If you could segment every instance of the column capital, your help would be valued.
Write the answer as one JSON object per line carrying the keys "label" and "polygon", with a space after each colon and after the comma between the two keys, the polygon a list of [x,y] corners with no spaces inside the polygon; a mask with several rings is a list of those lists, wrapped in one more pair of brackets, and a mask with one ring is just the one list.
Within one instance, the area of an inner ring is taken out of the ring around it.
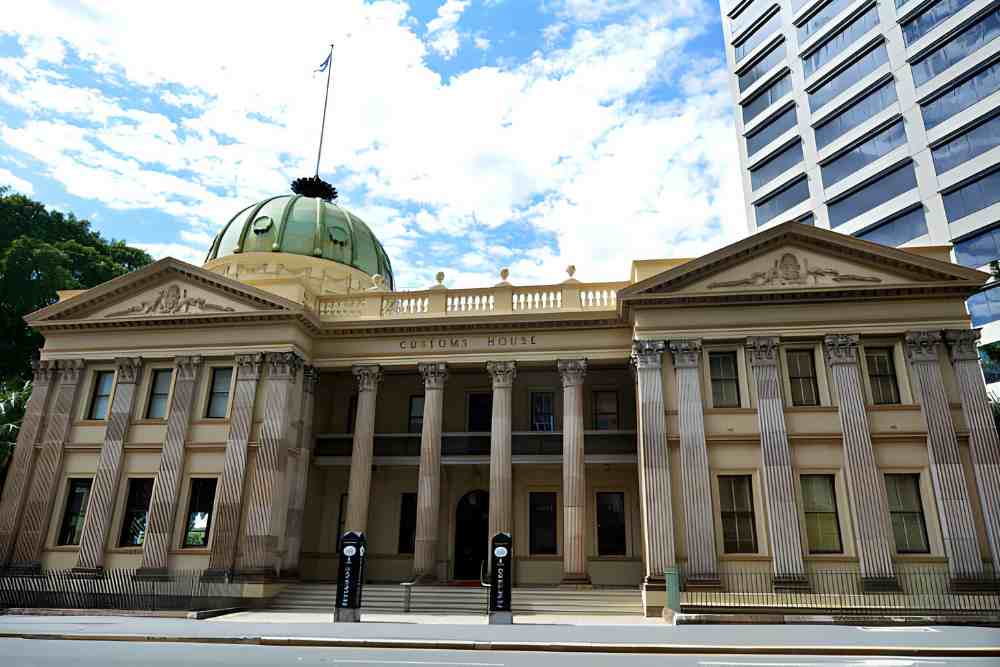
{"label": "column capital", "polygon": [[666,341],[660,340],[634,340],[632,347],[632,362],[637,369],[645,369],[649,368],[658,369],[662,367],[662,354],[666,348]]}
{"label": "column capital", "polygon": [[237,367],[237,380],[244,379],[250,379],[255,380],[260,378],[261,371],[264,360],[264,353],[253,353],[249,354],[235,355],[235,363]]}
{"label": "column capital", "polygon": [[311,365],[303,365],[303,388],[306,393],[310,394],[314,393],[316,385],[318,384],[319,378],[319,369]]}
{"label": "column capital", "polygon": [[359,365],[352,366],[352,372],[358,384],[358,388],[359,392],[371,392],[376,390],[383,377],[381,366],[376,364],[364,365]]}
{"label": "column capital", "polygon": [[749,352],[750,362],[752,366],[772,366],[777,365],[778,361],[779,339],[777,336],[758,336],[754,337],[748,337],[746,345],[747,351]]}
{"label": "column capital", "polygon": [[832,334],[824,337],[824,347],[825,357],[828,365],[832,366],[840,364],[858,364],[858,352],[859,336],[854,334]]}
{"label": "column capital", "polygon": [[175,366],[177,370],[178,379],[185,380],[194,380],[198,371],[203,363],[203,358],[199,355],[192,356],[180,356],[175,358]]}
{"label": "column capital", "polygon": [[52,361],[31,360],[31,366],[33,373],[33,386],[48,385],[54,378],[57,371],[57,363]]}
{"label": "column capital", "polygon": [[294,352],[268,352],[265,356],[268,372],[270,378],[294,381],[297,375],[298,371],[303,365],[303,358]]}
{"label": "column capital", "polygon": [[562,379],[563,388],[579,386],[583,384],[587,368],[587,359],[580,359],[557,360],[557,367]]}
{"label": "column capital", "polygon": [[681,340],[672,340],[668,343],[672,355],[675,368],[685,368],[698,367],[702,348],[701,341],[696,339],[685,339]]}
{"label": "column capital", "polygon": [[418,369],[423,378],[425,389],[443,389],[448,376],[447,364],[443,362],[418,363]]}
{"label": "column capital", "polygon": [[85,363],[83,359],[71,359],[67,360],[58,360],[57,365],[61,381],[64,383],[75,384],[79,382]]}
{"label": "column capital", "polygon": [[493,388],[495,389],[512,387],[514,378],[516,377],[516,363],[512,361],[491,361],[486,364],[487,371],[491,375]]}
{"label": "column capital", "polygon": [[958,329],[954,330],[945,330],[944,335],[949,347],[952,361],[970,360],[979,361],[978,343],[981,333],[980,329]]}
{"label": "column capital", "polygon": [[939,357],[939,349],[942,339],[941,331],[929,330],[907,332],[905,336],[905,347],[907,357],[911,363],[929,363],[937,362]]}
{"label": "column capital", "polygon": [[142,357],[119,357],[115,359],[117,373],[116,380],[116,384],[135,384],[138,380],[142,367]]}

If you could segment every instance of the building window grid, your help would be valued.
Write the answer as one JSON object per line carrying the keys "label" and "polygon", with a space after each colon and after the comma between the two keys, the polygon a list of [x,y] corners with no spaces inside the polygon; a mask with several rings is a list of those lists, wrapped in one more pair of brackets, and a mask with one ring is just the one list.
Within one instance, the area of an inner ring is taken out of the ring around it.
{"label": "building window grid", "polygon": [[758,226],[765,224],[785,212],[809,198],[809,192],[807,178],[803,177],[796,180],[786,187],[770,195],[763,200],[755,204],[755,212],[756,222]]}
{"label": "building window grid", "polygon": [[793,406],[816,406],[820,404],[816,369],[813,349],[799,349],[797,350],[787,350],[786,355],[792,402]]}
{"label": "building window grid", "polygon": [[529,495],[529,554],[534,555],[554,555],[558,553],[557,536],[557,493],[553,491],[531,491]]}
{"label": "building window grid", "polygon": [[208,546],[218,479],[214,478],[191,478],[188,506],[184,526],[184,531],[181,548],[204,548]]}
{"label": "building window grid", "polygon": [[[736,15],[731,17],[730,26],[730,36],[737,35],[761,17],[773,6],[762,0],[752,0],[751,2],[744,4]],[[751,7],[755,10],[751,12]]]}
{"label": "building window grid", "polygon": [[742,118],[745,125],[762,113],[769,107],[792,92],[791,76],[786,72],[753,98],[742,104]]}
{"label": "building window grid", "polygon": [[739,89],[741,93],[745,91],[784,60],[786,56],[786,43],[783,41],[777,44],[766,52],[762,57],[758,59],[748,68],[738,75],[738,81]]}
{"label": "building window grid", "polygon": [[888,347],[865,347],[865,354],[867,369],[873,404],[877,405],[900,404],[900,396],[895,367],[893,348]]}
{"label": "building window grid", "polygon": [[618,411],[619,409],[618,396],[618,392],[614,390],[600,390],[593,393],[593,403],[594,425],[595,430],[616,430],[620,428]]}
{"label": "building window grid", "polygon": [[803,153],[801,139],[796,141],[768,159],[750,171],[752,189],[756,190],[772,181],[778,176],[788,171],[803,161]]}
{"label": "building window grid", "polygon": [[924,9],[916,15],[902,24],[902,31],[905,45],[908,47],[927,34],[945,20],[973,2],[975,0],[939,0]]}
{"label": "building window grid", "polygon": [[872,5],[827,39],[802,59],[804,74],[807,78],[842,53],[858,39],[879,24],[877,5]]}
{"label": "building window grid", "polygon": [[1000,114],[997,114],[955,136],[946,142],[931,149],[936,173],[942,174],[983,154],[1000,145]]}
{"label": "building window grid", "polygon": [[154,482],[153,478],[132,478],[128,480],[125,506],[118,544],[119,547],[135,547],[143,545],[146,534],[149,510]]}
{"label": "building window grid", "polygon": [[424,403],[425,399],[424,395],[413,395],[409,397],[408,412],[408,423],[407,427],[408,433],[422,433],[423,423]]}
{"label": "building window grid", "polygon": [[110,404],[114,381],[114,371],[97,371],[94,376],[94,385],[88,412],[88,419],[93,420],[106,420]]}
{"label": "building window grid", "polygon": [[831,161],[821,166],[821,175],[825,187],[829,187],[854,174],[906,143],[906,135],[903,120],[899,120],[868,137]]}
{"label": "building window grid", "polygon": [[748,475],[720,475],[718,478],[724,553],[757,553],[757,541],[752,486],[752,477]]}
{"label": "building window grid", "polygon": [[749,34],[734,45],[735,62],[740,62],[757,47],[764,43],[770,37],[780,30],[781,24],[781,15],[779,11],[775,11],[771,16],[761,23]]}
{"label": "building window grid", "polygon": [[747,151],[748,156],[752,156],[783,134],[796,127],[797,122],[796,107],[793,105],[756,129],[746,137]]}
{"label": "building window grid", "polygon": [[150,393],[145,416],[148,419],[164,419],[167,414],[169,396],[171,383],[173,372],[171,369],[157,369],[152,372]]}
{"label": "building window grid", "polygon": [[827,204],[830,224],[831,228],[836,228],[868,212],[917,187],[915,171],[912,161],[897,167],[834,201]]}
{"label": "building window grid", "polygon": [[63,517],[57,539],[57,546],[79,546],[93,480],[89,478],[70,478],[68,482],[67,493],[64,505]]}
{"label": "building window grid", "polygon": [[941,45],[910,66],[915,85],[920,86],[928,82],[965,58],[988,44],[1000,34],[1000,7],[983,16]]}
{"label": "building window grid", "polygon": [[924,211],[922,205],[918,207],[891,218],[863,231],[853,234],[857,238],[892,247],[896,247],[920,237],[928,233]]}
{"label": "building window grid", "polygon": [[818,149],[822,149],[837,139],[848,133],[887,108],[898,100],[894,80],[890,79],[874,88],[860,97],[838,113],[831,117],[814,130]]}
{"label": "building window grid", "polygon": [[806,523],[809,553],[818,554],[827,554],[842,553],[843,549],[837,509],[834,475],[824,474],[800,475],[803,500],[803,506]]}
{"label": "building window grid", "polygon": [[929,553],[930,551],[919,487],[919,474],[885,474],[885,480],[889,509],[897,553]]}
{"label": "building window grid", "polygon": [[951,223],[966,217],[1000,202],[1000,168],[991,172],[979,176],[967,183],[942,195],[947,219]]}
{"label": "building window grid", "polygon": [[737,353],[733,351],[708,352],[713,404],[714,408],[740,407],[739,377]]}
{"label": "building window grid", "polygon": [[1000,89],[1000,60],[994,60],[991,64],[977,70],[959,80],[941,94],[920,106],[926,130],[930,130],[989,96]]}
{"label": "building window grid", "polygon": [[532,391],[529,396],[530,400],[531,418],[531,430],[537,432],[554,432],[555,430],[554,392],[550,391]]}
{"label": "building window grid", "polygon": [[813,113],[817,112],[839,95],[847,90],[888,62],[888,53],[884,42],[865,53],[825,81],[816,89],[808,94],[810,108]]}
{"label": "building window grid", "polygon": [[989,229],[978,232],[974,235],[965,238],[954,243],[956,262],[964,266],[972,268],[979,268],[1000,257],[1000,227],[994,227]]}
{"label": "building window grid", "polygon": [[229,396],[233,373],[232,367],[218,367],[212,369],[209,397],[206,409],[206,418],[225,418],[228,413]]}
{"label": "building window grid", "polygon": [[815,12],[803,23],[798,28],[798,40],[799,44],[803,44],[812,36],[816,34],[841,12],[851,4],[854,0],[832,0]]}

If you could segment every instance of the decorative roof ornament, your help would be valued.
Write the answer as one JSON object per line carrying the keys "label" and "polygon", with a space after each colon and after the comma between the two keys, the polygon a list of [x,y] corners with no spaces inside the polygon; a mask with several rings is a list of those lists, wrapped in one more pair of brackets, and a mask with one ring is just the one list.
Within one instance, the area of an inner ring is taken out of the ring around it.
{"label": "decorative roof ornament", "polygon": [[318,198],[330,202],[338,198],[338,194],[336,188],[316,175],[312,177],[303,177],[295,179],[290,186],[293,193],[304,196]]}

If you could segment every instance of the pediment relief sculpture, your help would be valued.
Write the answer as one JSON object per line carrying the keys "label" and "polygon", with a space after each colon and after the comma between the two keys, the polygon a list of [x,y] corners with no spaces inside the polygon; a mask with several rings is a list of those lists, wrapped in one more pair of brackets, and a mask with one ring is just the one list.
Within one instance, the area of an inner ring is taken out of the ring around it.
{"label": "pediment relief sculpture", "polygon": [[707,285],[708,289],[735,287],[772,287],[795,286],[817,286],[846,283],[881,283],[882,279],[875,276],[847,273],[842,273],[836,269],[830,268],[810,267],[807,258],[800,259],[791,253],[785,253],[773,263],[772,267],[765,271],[755,272],[745,278],[714,282]]}
{"label": "pediment relief sculpture", "polygon": [[105,318],[120,317],[135,315],[144,315],[165,314],[169,315],[195,313],[216,312],[236,312],[233,307],[209,302],[205,297],[195,296],[188,296],[187,290],[177,285],[170,285],[158,291],[157,296],[151,300],[141,302],[123,310],[116,311],[105,314]]}

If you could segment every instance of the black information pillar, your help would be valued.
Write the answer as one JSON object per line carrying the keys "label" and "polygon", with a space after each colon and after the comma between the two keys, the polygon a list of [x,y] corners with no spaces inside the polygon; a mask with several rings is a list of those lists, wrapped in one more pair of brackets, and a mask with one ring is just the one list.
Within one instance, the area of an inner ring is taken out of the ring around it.
{"label": "black information pillar", "polygon": [[366,557],[366,539],[363,533],[350,531],[343,534],[341,539],[337,586],[337,594],[335,606],[339,609],[357,609],[361,608],[363,582],[364,584]]}
{"label": "black information pillar", "polygon": [[493,536],[491,544],[490,593],[489,612],[511,612],[511,595],[513,572],[512,536],[508,533],[498,532]]}

